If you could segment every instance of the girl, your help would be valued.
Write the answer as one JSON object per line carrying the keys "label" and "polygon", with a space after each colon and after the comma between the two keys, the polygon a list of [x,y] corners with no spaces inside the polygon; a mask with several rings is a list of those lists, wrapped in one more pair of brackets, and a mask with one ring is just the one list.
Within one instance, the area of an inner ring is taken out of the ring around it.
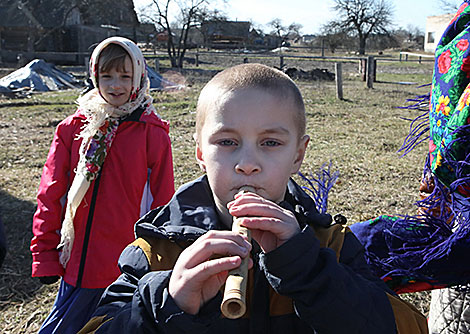
{"label": "girl", "polygon": [[105,287],[114,281],[120,273],[117,265],[118,257],[125,246],[134,240],[133,226],[135,221],[148,210],[164,204],[170,199],[174,191],[173,170],[168,123],[160,118],[152,104],[143,54],[134,42],[121,37],[112,37],[103,41],[94,49],[90,61],[90,75],[95,88],[79,98],[77,112],[58,124],[44,168],[37,197],[38,207],[33,219],[33,237],[31,247],[33,257],[32,276],[37,277],[45,284],[50,284],[62,278],[57,298],[50,314],[40,329],[40,333],[76,333],[87,321],[94,309]]}

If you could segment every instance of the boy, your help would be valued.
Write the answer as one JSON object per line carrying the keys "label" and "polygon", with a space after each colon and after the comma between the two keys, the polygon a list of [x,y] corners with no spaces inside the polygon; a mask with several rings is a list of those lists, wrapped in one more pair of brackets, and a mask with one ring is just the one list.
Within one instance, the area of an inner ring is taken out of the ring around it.
{"label": "boy", "polygon": [[[344,226],[331,225],[331,216],[318,213],[312,200],[290,177],[300,169],[309,139],[305,132],[305,112],[302,97],[295,83],[280,71],[258,64],[244,64],[226,70],[216,75],[203,89],[198,100],[196,119],[196,158],[206,175],[181,187],[167,206],[150,212],[136,224],[137,240],[124,251],[119,261],[123,275],[105,291],[95,316],[81,332],[108,333],[132,332],[177,333],[382,333],[421,333],[427,333],[426,320],[420,313],[397,298],[385,293],[382,282],[372,276],[363,258],[361,245]],[[221,291],[229,270],[239,267],[242,258],[251,256],[247,296],[247,311],[244,317],[234,320],[221,317]],[[242,224],[252,231],[253,247],[245,239],[231,230],[232,216],[241,218]],[[239,190],[248,186],[255,192],[238,194]]]}

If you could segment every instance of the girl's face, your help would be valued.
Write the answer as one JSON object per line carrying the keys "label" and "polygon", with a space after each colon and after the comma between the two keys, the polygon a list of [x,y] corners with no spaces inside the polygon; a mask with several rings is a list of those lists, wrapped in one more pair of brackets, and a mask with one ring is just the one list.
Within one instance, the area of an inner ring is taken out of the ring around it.
{"label": "girl's face", "polygon": [[112,68],[108,71],[101,71],[100,69],[98,76],[99,90],[103,98],[110,104],[116,107],[120,106],[128,102],[132,91],[133,71],[132,61],[129,56],[126,56],[124,64],[124,69]]}

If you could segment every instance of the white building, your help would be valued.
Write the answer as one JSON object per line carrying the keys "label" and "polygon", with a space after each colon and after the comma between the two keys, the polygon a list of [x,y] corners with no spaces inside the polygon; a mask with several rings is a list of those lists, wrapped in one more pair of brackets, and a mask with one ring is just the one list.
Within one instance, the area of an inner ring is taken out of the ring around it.
{"label": "white building", "polygon": [[424,42],[424,52],[434,52],[440,39],[448,25],[450,21],[451,21],[455,14],[442,14],[444,15],[432,16],[428,16],[426,22],[426,30]]}

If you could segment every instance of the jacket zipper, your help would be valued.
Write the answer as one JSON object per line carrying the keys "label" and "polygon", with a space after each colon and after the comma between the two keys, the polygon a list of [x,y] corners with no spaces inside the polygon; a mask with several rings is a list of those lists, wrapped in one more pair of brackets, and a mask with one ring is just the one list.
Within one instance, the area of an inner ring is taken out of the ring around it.
{"label": "jacket zipper", "polygon": [[102,168],[101,168],[96,179],[94,184],[91,202],[87,220],[86,228],[82,247],[82,251],[79,268],[78,275],[76,283],[76,287],[80,288],[82,283],[83,274],[85,265],[88,248],[88,246],[94,214],[95,207],[98,190],[100,181]]}

